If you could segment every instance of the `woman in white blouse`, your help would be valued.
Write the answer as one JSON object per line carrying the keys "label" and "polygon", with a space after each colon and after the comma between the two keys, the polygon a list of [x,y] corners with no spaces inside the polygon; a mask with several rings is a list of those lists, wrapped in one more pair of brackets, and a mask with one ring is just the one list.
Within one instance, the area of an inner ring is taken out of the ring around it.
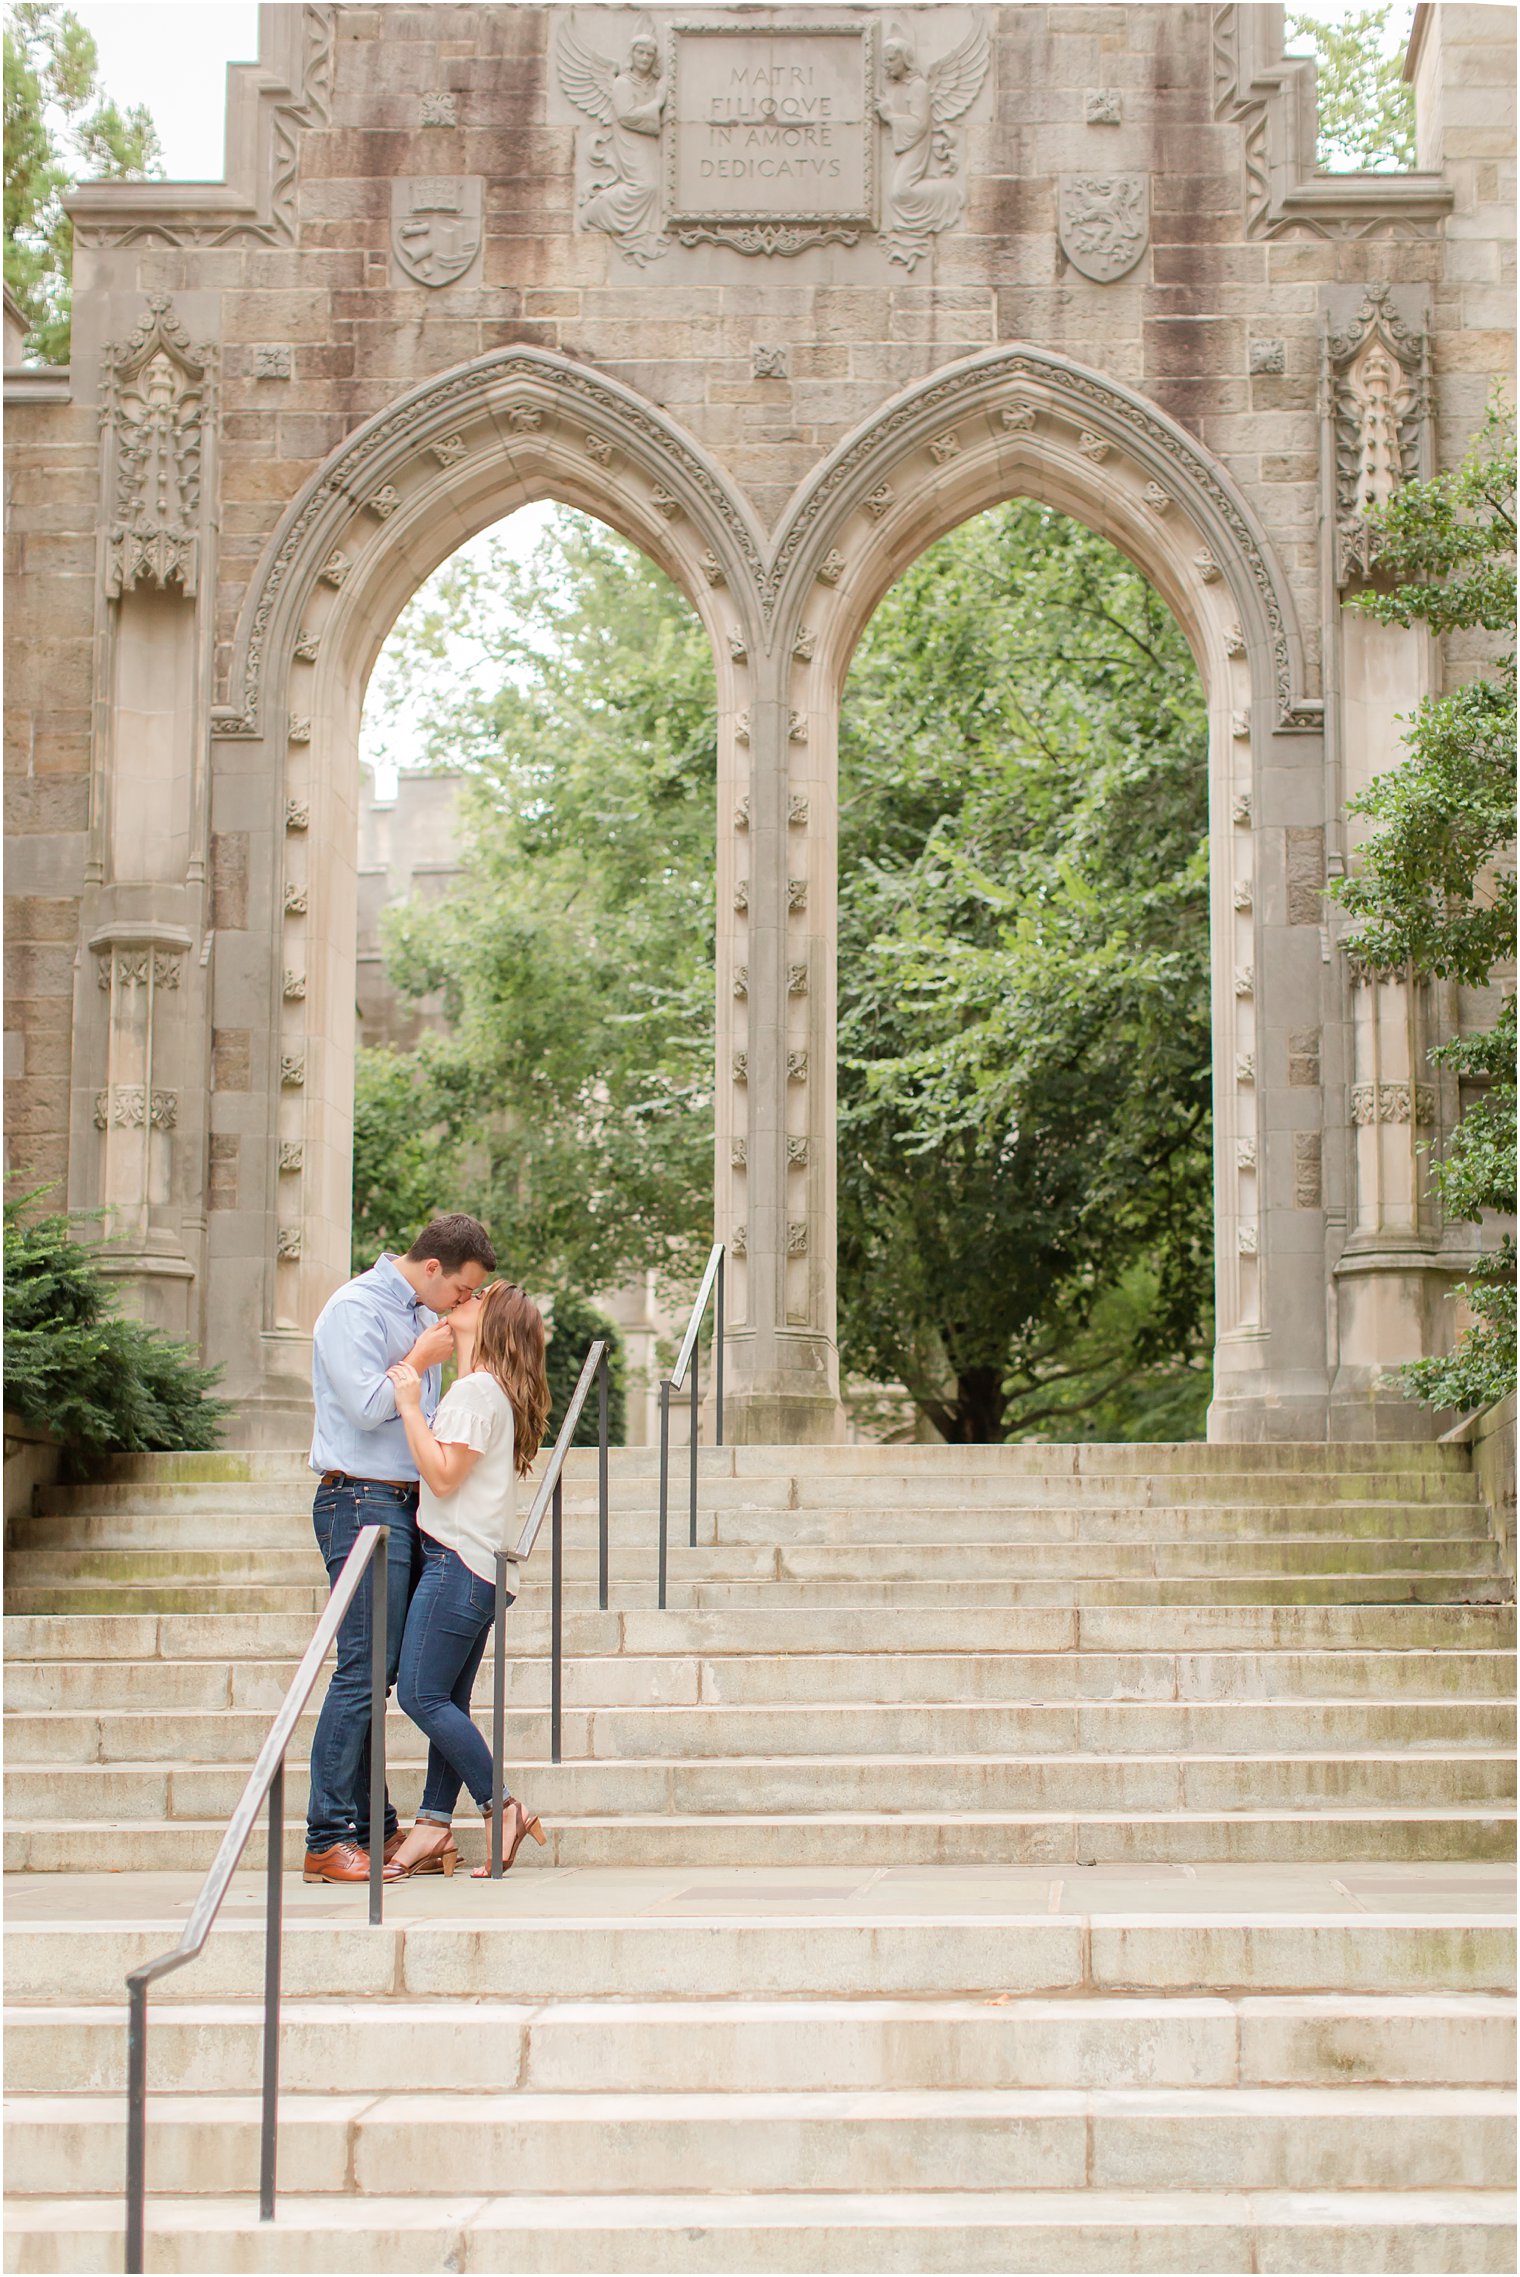
{"label": "woman in white blouse", "polygon": [[[438,1407],[430,1429],[421,1413],[421,1378],[404,1362],[388,1371],[421,1481],[417,1520],[424,1562],[403,1635],[397,1685],[398,1703],[430,1740],[426,1780],[418,1818],[387,1868],[390,1876],[453,1871],[459,1859],[450,1829],[461,1784],[486,1816],[492,1805],[492,1753],[470,1717],[471,1694],[494,1614],[496,1557],[516,1535],[516,1479],[527,1475],[543,1438],[549,1409],[544,1322],[538,1309],[520,1288],[501,1282],[484,1291],[471,1334],[463,1325],[457,1337],[459,1375]],[[504,1793],[503,1864],[510,1866],[525,1835],[545,1841],[538,1818]],[[508,1582],[515,1582],[515,1563],[508,1558]]]}

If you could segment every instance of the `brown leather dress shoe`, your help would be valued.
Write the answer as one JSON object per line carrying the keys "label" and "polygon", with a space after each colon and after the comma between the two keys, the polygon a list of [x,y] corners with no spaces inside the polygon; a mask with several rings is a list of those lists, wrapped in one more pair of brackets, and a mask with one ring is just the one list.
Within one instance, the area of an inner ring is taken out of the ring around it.
{"label": "brown leather dress shoe", "polygon": [[[344,1840],[319,1853],[306,1852],[303,1869],[303,1882],[359,1883],[369,1880],[370,1861],[368,1852]],[[383,1879],[396,1878],[387,1866]]]}

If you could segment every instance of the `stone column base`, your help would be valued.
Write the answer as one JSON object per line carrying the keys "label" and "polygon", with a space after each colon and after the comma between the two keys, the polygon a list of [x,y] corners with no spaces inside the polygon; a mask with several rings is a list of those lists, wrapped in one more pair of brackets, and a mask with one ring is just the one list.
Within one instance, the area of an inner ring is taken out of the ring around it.
{"label": "stone column base", "polygon": [[724,1392],[724,1444],[781,1446],[842,1444],[845,1421],[843,1405],[836,1397],[783,1392],[746,1391],[730,1395]]}
{"label": "stone column base", "polygon": [[1437,1256],[1424,1247],[1412,1251],[1392,1248],[1344,1254],[1335,1269],[1340,1359],[1331,1385],[1329,1438],[1334,1441],[1375,1440],[1424,1441],[1439,1437],[1455,1417],[1403,1396],[1393,1374],[1413,1359],[1450,1350],[1456,1324],[1451,1297],[1453,1286],[1474,1261]]}

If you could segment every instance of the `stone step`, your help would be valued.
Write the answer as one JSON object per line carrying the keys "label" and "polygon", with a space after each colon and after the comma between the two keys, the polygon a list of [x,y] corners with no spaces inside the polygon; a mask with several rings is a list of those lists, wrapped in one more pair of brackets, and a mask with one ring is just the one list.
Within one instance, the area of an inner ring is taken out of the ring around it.
{"label": "stone step", "polygon": [[[890,1510],[934,1516],[973,1511],[1082,1511],[1211,1508],[1217,1505],[1328,1509],[1336,1505],[1475,1506],[1479,1500],[1470,1472],[1457,1469],[1404,1474],[1379,1469],[1295,1472],[1266,1470],[1131,1472],[1058,1477],[981,1474],[944,1463],[913,1474],[838,1475],[809,1463],[805,1469],[733,1475],[704,1469],[698,1478],[698,1514],[842,1514]],[[309,1514],[315,1481],[309,1472],[287,1479],[199,1483],[169,1479],[138,1483],[103,1480],[43,1489],[36,1500],[39,1514],[157,1514],[185,1508],[210,1515],[271,1511]],[[652,1473],[640,1482],[621,1475],[609,1480],[609,1510],[618,1517],[657,1523],[658,1486]],[[594,1472],[566,1482],[565,1514],[593,1520],[599,1506]],[[668,1504],[672,1523],[689,1519],[689,1480],[673,1465]],[[532,1489],[525,1484],[518,1500],[525,1515]]]}
{"label": "stone step", "polygon": [[[950,1445],[941,1443],[820,1445],[807,1448],[807,1467],[828,1477],[956,1473],[1079,1478],[1094,1473],[1162,1475],[1170,1471],[1281,1471],[1331,1475],[1350,1470],[1470,1476],[1470,1456],[1464,1447],[1433,1441],[1371,1441],[1214,1443],[1086,1442]],[[104,1478],[123,1481],[162,1479],[190,1483],[269,1478],[311,1478],[305,1452],[256,1449],[220,1449],[211,1451],[107,1456],[100,1465]],[[792,1475],[799,1457],[794,1445],[745,1445],[720,1448],[704,1444],[699,1449],[701,1476]],[[611,1449],[612,1477],[656,1477],[657,1447]],[[593,1448],[570,1451],[565,1472],[572,1483],[595,1479],[598,1456]]]}
{"label": "stone step", "polygon": [[[610,1708],[658,1714],[662,1706],[770,1710],[805,1719],[818,1708],[870,1717],[914,1707],[1033,1716],[1061,1703],[1239,1706],[1247,1716],[1302,1702],[1312,1714],[1317,1703],[1355,1703],[1375,1714],[1383,1705],[1490,1711],[1511,1696],[1514,1662],[1504,1651],[1088,1653],[1048,1652],[667,1656],[583,1656],[564,1663],[566,1716]],[[295,1675],[297,1659],[242,1654],[227,1658],[23,1658],[13,1650],[6,1660],[5,1697],[13,1714],[92,1715],[120,1710],[141,1716],[257,1708],[266,1724]],[[509,1654],[506,1693],[514,1713],[547,1712],[550,1670],[545,1655]],[[489,1699],[494,1657],[489,1647],[475,1688],[477,1699]],[[35,1630],[66,1631],[76,1623],[27,1623],[27,1643],[52,1645]]]}
{"label": "stone step", "polygon": [[[841,1582],[670,1583],[667,1596],[670,1612],[844,1613],[880,1609],[904,1616],[972,1610],[1064,1610],[1108,1606],[1133,1608],[1501,1605],[1510,1602],[1510,1584],[1505,1574],[1394,1574],[1295,1577],[1261,1576],[1147,1579],[951,1582]],[[8,1585],[7,1602],[15,1612],[73,1614],[139,1609],[162,1613],[294,1613],[315,1622],[327,1598],[325,1582],[311,1585],[102,1579],[31,1584],[19,1576]],[[615,1600],[630,1613],[659,1611],[655,1582],[624,1580],[614,1585]],[[519,1594],[520,1612],[545,1614],[550,1598],[546,1576],[530,1573]],[[590,1614],[597,1594],[591,1581],[571,1579],[564,1588],[566,1609]]]}
{"label": "stone step", "polygon": [[[698,1546],[730,1545],[762,1548],[872,1544],[953,1545],[1035,1543],[1135,1544],[1254,1541],[1292,1543],[1418,1540],[1462,1542],[1480,1547],[1490,1540],[1485,1511],[1471,1502],[1383,1503],[1342,1502],[1277,1509],[1265,1504],[1085,1508],[1079,1505],[1018,1509],[958,1509],[935,1512],[932,1532],[916,1507],[838,1512],[698,1511]],[[39,1515],[21,1520],[17,1543],[26,1549],[206,1547],[216,1533],[205,1512],[189,1503],[179,1508],[129,1511],[115,1505],[91,1511]],[[239,1510],[236,1537],[239,1548],[313,1549],[311,1512],[304,1503]],[[659,1536],[656,1510],[612,1510],[608,1538],[619,1563],[628,1552],[653,1552]],[[594,1555],[598,1528],[594,1506],[572,1510],[565,1532],[566,1555]],[[684,1505],[669,1516],[670,1545],[687,1553],[687,1516]]]}
{"label": "stone step", "polygon": [[[1122,1996],[1051,1999],[557,2001],[539,2004],[484,2001],[288,2000],[282,2006],[280,2083],[284,2093],[342,2092],[361,2079],[372,2093],[451,2090],[578,2092],[592,2079],[603,2091],[703,2093],[868,2091],[888,2079],[903,2088],[1343,2086],[1347,2084],[1513,2086],[1516,2004],[1500,1995],[1384,1996],[1344,1995],[1227,1998]],[[121,2093],[126,2083],[125,2019],[120,2005],[11,2006],[4,2011],[6,2091],[11,2094]],[[153,2013],[150,2074],[154,2093],[256,2095],[261,2079],[262,2007],[252,2002],[190,2003]]]}
{"label": "stone step", "polygon": [[[1515,1812],[1490,1802],[1465,1804],[1328,1804],[1313,1810],[1278,1808],[971,1811],[844,1810],[762,1817],[718,1812],[559,1816],[545,1820],[546,1845],[524,1844],[516,1868],[862,1866],[1219,1862],[1272,1864],[1320,1861],[1507,1860],[1515,1856]],[[5,1872],[96,1872],[107,1859],[118,1872],[207,1871],[215,1855],[231,1811],[206,1819],[123,1819],[114,1796],[109,1819],[12,1814],[3,1839]],[[410,1789],[404,1772],[392,1782],[393,1800],[406,1816],[420,1799],[420,1771]],[[485,1856],[479,1830],[462,1817],[460,1848],[469,1863]],[[283,1849],[287,1869],[299,1867],[305,1830],[290,1829]],[[244,1858],[256,1867],[264,1858],[263,1834],[254,1832]]]}
{"label": "stone step", "polygon": [[[1390,1703],[1316,1700],[1228,1703],[1117,1701],[1080,1705],[1024,1701],[967,1705],[806,1704],[754,1708],[729,1705],[566,1709],[563,1726],[564,1752],[571,1758],[882,1756],[925,1759],[1022,1754],[1263,1756],[1374,1751],[1436,1755],[1448,1750],[1513,1750],[1515,1709],[1499,1701],[1406,1699]],[[174,1762],[252,1764],[270,1724],[267,1709],[234,1709],[225,1704],[228,1672],[223,1670],[223,1700],[213,1715],[194,1707],[127,1707],[95,1713],[6,1711],[4,1753],[10,1765]],[[510,1745],[546,1754],[546,1700],[529,1725],[514,1705]],[[415,1756],[418,1734],[392,1701],[386,1752],[399,1761]],[[308,1751],[317,1716],[313,1706],[297,1725],[292,1752]],[[490,1737],[489,1685],[477,1683],[474,1721]],[[119,1698],[133,1700],[135,1688],[117,1677]]]}
{"label": "stone step", "polygon": [[[1135,2189],[1470,2189],[1502,2187],[1514,2171],[1514,2096],[1492,2088],[879,2089],[848,2093],[734,2090],[718,2094],[445,2092],[281,2097],[280,2166],[287,2189],[299,2193],[519,2191],[587,2195],[635,2190],[936,2190],[951,2171],[962,2188]],[[14,2195],[119,2194],[126,2147],[122,2096],[16,2096],[6,2108],[7,2174]],[[259,2111],[255,2097],[153,2096],[151,2161],[155,2187],[176,2194],[246,2192],[258,2183]]]}
{"label": "stone step", "polygon": [[[885,1665],[899,1654],[1121,1654],[1502,1652],[1514,1650],[1514,1605],[1403,1605],[1391,1606],[1025,1609],[769,1611],[763,1607],[694,1613],[685,1610],[567,1611],[563,1638],[566,1660],[620,1654],[645,1658],[754,1656],[796,1658],[814,1653],[879,1655]],[[302,1615],[138,1613],[5,1617],[7,1657],[244,1658],[269,1653],[298,1658],[310,1640],[312,1623]],[[513,1609],[510,1642],[513,1658],[546,1653],[550,1619],[542,1608]]]}
{"label": "stone step", "polygon": [[[1143,1910],[1124,1911],[1123,1885],[1107,1911],[1050,1911],[1043,1874],[1036,1899],[1002,1875],[961,1892],[938,1882],[920,1912],[861,1899],[844,1919],[817,1910],[834,1884],[701,1884],[687,1894],[694,1909],[667,1915],[639,1910],[647,1894],[603,1879],[588,1889],[585,1910],[571,1911],[563,1884],[514,1870],[507,1883],[392,1884],[383,1926],[366,1924],[364,1889],[311,1892],[320,1910],[303,1910],[301,1884],[289,1886],[281,1971],[287,1999],[550,2001],[796,1999],[961,1999],[1210,1996],[1508,1996],[1513,1990],[1516,1930],[1512,1911],[1454,1911],[1417,1876],[1362,1884],[1361,1911],[1222,1910],[1218,1899],[1183,1906],[1195,1883],[1182,1878],[1175,1909],[1147,1882]],[[172,1912],[39,1920],[11,1915],[5,1928],[6,1998],[15,2005],[121,2006],[125,1975],[166,1951],[184,1930],[184,1905]],[[153,2016],[202,2002],[262,1999],[265,1938],[261,1894],[247,1873],[196,1961],[154,1984]],[[1375,1892],[1413,1893],[1420,1910],[1401,1911]],[[1272,1877],[1250,1877],[1248,1891],[1274,1892]]]}
{"label": "stone step", "polygon": [[[986,2272],[1002,2277],[1169,2277],[1182,2270],[1233,2272],[1512,2271],[1515,2265],[1514,2199],[1503,2191],[1270,2193],[1100,2190],[998,2192],[603,2195],[583,2200],[529,2195],[344,2199],[281,2195],[276,2223],[262,2224],[252,2197],[151,2198],[148,2230],[153,2269],[193,2277],[225,2272],[363,2272],[368,2277],[415,2277],[418,2270],[710,2277],[775,2272],[805,2277]],[[121,2218],[105,2199],[17,2199],[7,2208],[7,2268],[20,2272],[119,2270]]]}
{"label": "stone step", "polygon": [[[918,1576],[997,1576],[1001,1573],[1152,1573],[1379,1571],[1388,1567],[1427,1567],[1441,1571],[1494,1571],[1498,1548],[1468,1510],[1392,1510],[1370,1504],[1362,1527],[1346,1528],[1328,1511],[1317,1528],[1305,1531],[1290,1511],[1275,1531],[1247,1511],[1231,1531],[1174,1513],[1174,1532],[1157,1532],[1145,1512],[1109,1516],[1101,1529],[1047,1520],[1035,1526],[1022,1514],[967,1516],[950,1536],[902,1516],[895,1531],[880,1516],[858,1515],[858,1530],[758,1526],[727,1523],[716,1540],[710,1518],[698,1547],[671,1531],[671,1555],[686,1578],[914,1578]],[[308,1566],[316,1554],[308,1512],[260,1512],[240,1521],[230,1547],[189,1511],[145,1515],[62,1516],[26,1521],[13,1554],[19,1557],[142,1557],[148,1570],[272,1578],[261,1562],[298,1557]],[[610,1532],[610,1565],[620,1576],[656,1571],[659,1528],[624,1524]],[[576,1574],[596,1572],[596,1528],[579,1523],[564,1543],[564,1567]]]}
{"label": "stone step", "polygon": [[[1393,1571],[1375,1574],[1261,1575],[1071,1578],[975,1581],[899,1580],[708,1582],[672,1580],[667,1592],[669,1606],[697,1611],[748,1606],[775,1609],[889,1606],[899,1611],[936,1607],[1284,1605],[1507,1603],[1513,1587],[1503,1572],[1454,1574]],[[643,1592],[657,1604],[652,1583],[624,1583],[619,1596],[632,1608]],[[532,1576],[521,1594],[525,1610],[548,1586]]]}
{"label": "stone step", "polygon": [[[1496,1575],[1501,1571],[1497,1544],[1486,1537],[1365,1537],[1295,1540],[1236,1537],[1220,1541],[1134,1542],[887,1542],[672,1545],[672,1575],[683,1583],[852,1581],[877,1587],[893,1582],[1183,1576],[1220,1577],[1407,1574]],[[242,1528],[235,1546],[207,1544],[204,1527],[192,1539],[187,1521],[166,1520],[182,1538],[25,1547],[10,1552],[15,1580],[35,1586],[98,1579],[308,1583],[321,1572],[309,1525],[280,1541],[251,1542]],[[617,1546],[608,1565],[619,1589],[630,1579],[652,1580],[657,1574],[658,1549],[653,1543]],[[597,1545],[584,1539],[564,1550],[565,1574],[583,1580],[597,1573]],[[536,1560],[527,1578],[543,1580]]]}
{"label": "stone step", "polygon": [[[780,1819],[840,1814],[994,1814],[1231,1812],[1321,1808],[1325,1811],[1504,1805],[1514,1798],[1514,1763],[1511,1751],[1462,1750],[1279,1754],[1090,1754],[926,1756],[710,1756],[549,1762],[524,1755],[517,1732],[507,1733],[509,1779],[547,1819],[770,1816]],[[244,1762],[42,1762],[8,1764],[4,1775],[6,1814],[11,1823],[87,1819],[156,1823],[231,1817],[252,1758]],[[420,1794],[427,1752],[421,1734],[398,1718],[387,1772],[398,1804]],[[287,1765],[287,1809],[293,1819],[305,1817],[306,1765],[296,1756]]]}

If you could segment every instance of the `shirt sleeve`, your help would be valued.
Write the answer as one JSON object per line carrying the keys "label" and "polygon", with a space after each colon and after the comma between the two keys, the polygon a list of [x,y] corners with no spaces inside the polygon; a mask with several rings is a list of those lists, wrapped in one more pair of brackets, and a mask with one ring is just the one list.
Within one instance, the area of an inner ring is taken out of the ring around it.
{"label": "shirt sleeve", "polygon": [[387,1376],[387,1343],[383,1323],[366,1305],[346,1303],[330,1309],[318,1324],[314,1339],[334,1400],[348,1421],[360,1430],[370,1430],[398,1417],[394,1388]]}
{"label": "shirt sleeve", "polygon": [[478,1453],[484,1452],[494,1438],[498,1420],[490,1405],[475,1388],[470,1377],[457,1380],[440,1403],[432,1424],[433,1433],[438,1442],[463,1444]]}

